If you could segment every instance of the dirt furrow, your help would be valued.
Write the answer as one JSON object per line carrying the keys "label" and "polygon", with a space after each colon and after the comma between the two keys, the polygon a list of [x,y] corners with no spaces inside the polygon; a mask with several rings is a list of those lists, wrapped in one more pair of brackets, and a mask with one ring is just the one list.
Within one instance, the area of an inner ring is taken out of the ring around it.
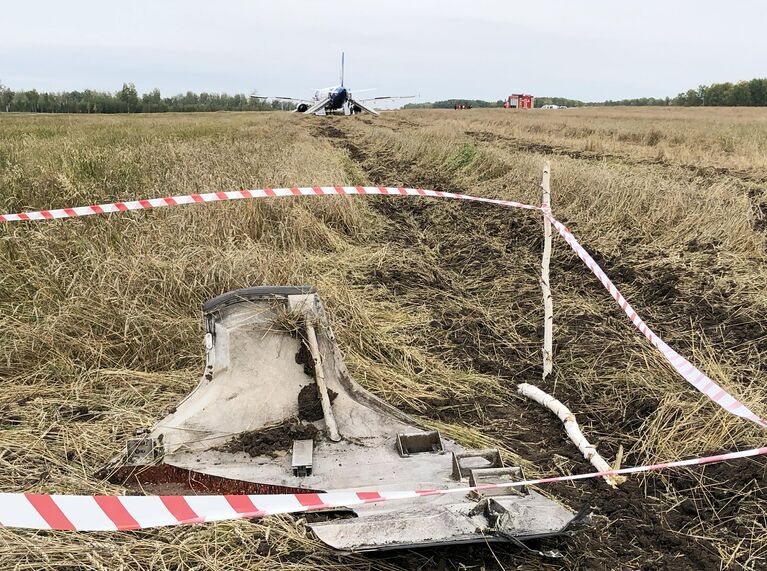
{"label": "dirt furrow", "polygon": [[629,165],[660,166],[667,168],[678,168],[689,172],[698,177],[706,178],[729,177],[745,183],[767,184],[767,177],[751,172],[724,167],[688,164],[655,158],[633,158],[622,154],[592,151],[576,149],[516,138],[488,131],[466,130],[465,134],[476,141],[509,147],[516,150],[544,155],[564,156],[578,160],[595,161],[614,161]]}

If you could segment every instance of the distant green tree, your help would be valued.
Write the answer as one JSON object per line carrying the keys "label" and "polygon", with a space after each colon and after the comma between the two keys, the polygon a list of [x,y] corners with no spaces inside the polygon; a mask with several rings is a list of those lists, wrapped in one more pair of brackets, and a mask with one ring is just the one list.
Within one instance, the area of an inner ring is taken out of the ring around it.
{"label": "distant green tree", "polygon": [[721,83],[719,84],[713,84],[707,87],[705,101],[706,106],[724,106],[731,105],[731,98],[730,93],[732,89],[732,83]]}
{"label": "distant green tree", "polygon": [[751,106],[752,104],[751,93],[749,83],[745,81],[740,81],[732,87],[730,105],[737,106]]}
{"label": "distant green tree", "polygon": [[15,93],[11,106],[11,111],[28,111],[28,101],[26,97],[26,93],[21,91]]}
{"label": "distant green tree", "polygon": [[6,112],[10,111],[11,104],[14,98],[14,92],[5,86],[0,82],[0,108]]}
{"label": "distant green tree", "polygon": [[139,110],[139,100],[137,91],[133,83],[126,84],[124,83],[122,88],[117,95],[117,99],[124,103],[128,112],[135,112]]}
{"label": "distant green tree", "polygon": [[755,106],[767,106],[767,79],[753,79],[748,83],[751,96],[751,104]]}
{"label": "distant green tree", "polygon": [[457,105],[462,105],[480,108],[495,107],[500,107],[503,105],[503,101],[489,101],[473,99],[449,99],[439,101],[424,103],[413,103],[407,104],[403,107],[407,109],[432,108],[452,109]]}
{"label": "distant green tree", "polygon": [[142,112],[160,112],[165,110],[165,106],[159,89],[155,88],[149,93],[143,94],[141,100],[141,108]]}
{"label": "distant green tree", "polygon": [[673,104],[679,106],[698,106],[703,105],[703,101],[698,90],[691,89],[684,93],[681,93],[674,98]]}
{"label": "distant green tree", "polygon": [[701,101],[701,105],[706,105],[706,94],[708,87],[704,85],[699,85],[697,89],[698,95]]}
{"label": "distant green tree", "polygon": [[691,89],[686,92],[686,106],[699,106],[703,104],[702,98],[700,96],[697,90]]}
{"label": "distant green tree", "polygon": [[29,107],[28,111],[35,112],[39,111],[38,107],[39,99],[40,99],[39,94],[35,89],[26,92],[26,97]]}

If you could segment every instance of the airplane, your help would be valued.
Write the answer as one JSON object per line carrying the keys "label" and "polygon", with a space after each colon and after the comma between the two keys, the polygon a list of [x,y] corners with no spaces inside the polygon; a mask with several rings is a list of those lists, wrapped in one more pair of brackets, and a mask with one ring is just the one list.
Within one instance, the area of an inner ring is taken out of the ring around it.
{"label": "airplane", "polygon": [[[293,112],[318,115],[335,114],[351,115],[365,112],[377,115],[380,114],[367,104],[374,101],[410,98],[416,97],[415,95],[399,96],[382,96],[365,99],[356,99],[352,97],[352,93],[344,84],[344,53],[342,52],[341,62],[340,85],[316,90],[312,99],[304,99],[288,97],[276,97],[252,95],[250,97],[256,99],[283,101],[298,103]],[[363,91],[373,91],[368,89]]]}

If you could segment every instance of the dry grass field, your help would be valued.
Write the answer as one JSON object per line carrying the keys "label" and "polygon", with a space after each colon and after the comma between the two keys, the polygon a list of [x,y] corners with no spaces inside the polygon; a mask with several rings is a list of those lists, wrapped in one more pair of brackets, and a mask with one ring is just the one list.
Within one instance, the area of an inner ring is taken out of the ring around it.
{"label": "dry grass field", "polygon": [[[540,383],[542,308],[538,279],[542,242],[540,214],[485,205],[428,199],[327,197],[234,202],[60,221],[0,225],[0,492],[120,493],[121,489],[94,476],[103,463],[122,448],[132,429],[152,425],[196,385],[204,357],[200,303],[224,291],[258,284],[314,284],[325,302],[351,372],[366,388],[465,445],[496,446],[533,476],[590,471],[553,415],[516,395],[517,382]],[[552,161],[552,206],[657,334],[763,416],[767,414],[767,110],[590,108],[558,111],[403,111],[375,117],[304,117],[286,113],[113,116],[0,115],[0,210],[8,212],[247,187],[343,184],[404,185],[539,203],[542,163]],[[758,459],[632,477],[616,492],[597,480],[545,488],[572,507],[593,506],[593,528],[543,545],[566,553],[564,560],[546,560],[512,546],[453,547],[367,556],[337,554],[311,537],[299,516],[132,532],[85,534],[0,530],[0,567],[4,569],[523,569],[763,569],[767,563],[767,463]],[[575,411],[585,432],[609,461],[623,445],[625,466],[765,445],[765,430],[725,413],[694,390],[655,353],[562,239],[555,236],[552,275],[555,315],[555,375],[543,386]]]}

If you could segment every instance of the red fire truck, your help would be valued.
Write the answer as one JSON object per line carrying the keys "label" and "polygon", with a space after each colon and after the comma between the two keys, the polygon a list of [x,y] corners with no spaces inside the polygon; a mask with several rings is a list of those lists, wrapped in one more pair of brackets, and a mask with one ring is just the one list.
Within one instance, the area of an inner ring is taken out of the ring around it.
{"label": "red fire truck", "polygon": [[508,98],[504,105],[505,108],[523,109],[532,109],[534,105],[534,96],[527,94],[511,94]]}

